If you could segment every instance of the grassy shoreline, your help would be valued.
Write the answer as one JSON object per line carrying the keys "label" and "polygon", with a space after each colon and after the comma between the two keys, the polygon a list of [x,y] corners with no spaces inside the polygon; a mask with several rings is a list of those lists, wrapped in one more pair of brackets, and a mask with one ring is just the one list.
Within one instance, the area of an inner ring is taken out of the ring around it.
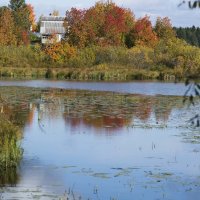
{"label": "grassy shoreline", "polygon": [[112,81],[151,80],[163,80],[167,81],[171,80],[189,78],[187,77],[198,78],[200,73],[200,49],[189,45],[178,39],[174,39],[173,41],[160,41],[156,47],[152,48],[140,46],[136,46],[130,49],[120,46],[109,46],[105,47],[93,46],[87,47],[80,49],[75,48],[68,45],[60,44],[61,52],[57,50],[53,51],[52,49],[56,47],[59,48],[55,44],[47,48],[52,50],[52,52],[46,52],[45,47],[40,45],[31,46],[1,46],[0,57],[0,77],[10,77],[18,78],[27,77],[31,79],[34,78],[53,78],[71,80],[81,80]]}
{"label": "grassy shoreline", "polygon": [[176,77],[176,74],[174,74],[173,70],[158,71],[154,70],[146,70],[142,69],[140,70],[128,67],[127,68],[121,67],[111,67],[108,65],[102,65],[98,66],[82,68],[28,68],[0,67],[0,78],[26,78],[30,79],[47,78],[52,78],[60,80],[69,80],[86,81],[90,80],[99,81],[122,81],[143,80],[161,80],[170,81],[170,80],[174,81]]}

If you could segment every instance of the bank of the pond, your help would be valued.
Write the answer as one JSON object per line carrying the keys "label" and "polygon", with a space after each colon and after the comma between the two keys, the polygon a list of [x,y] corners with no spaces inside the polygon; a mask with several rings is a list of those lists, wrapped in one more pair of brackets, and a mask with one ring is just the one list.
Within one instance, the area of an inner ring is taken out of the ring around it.
{"label": "bank of the pond", "polygon": [[16,67],[18,68],[12,67],[0,67],[0,77],[11,78],[24,78],[28,79],[49,78],[53,78],[61,80],[84,80],[107,81],[119,81],[142,80],[176,80],[176,74],[174,74],[173,70],[164,70],[160,71],[152,70],[145,70],[143,69],[139,70],[129,67],[111,66],[104,64],[106,65],[101,65],[92,67],[78,68],[58,68],[54,67],[50,68],[30,68]]}
{"label": "bank of the pond", "polygon": [[75,80],[153,80],[157,79],[162,80],[171,80],[189,77],[198,77],[200,70],[200,49],[189,45],[182,41],[177,39],[167,41],[161,41],[153,48],[141,46],[135,46],[129,49],[123,46],[108,46],[104,47],[98,46],[91,46],[83,48],[78,48],[68,45],[60,44],[59,50],[55,50],[56,44],[48,46],[37,45],[21,46],[0,46],[0,77],[24,77],[35,78],[42,77]]}

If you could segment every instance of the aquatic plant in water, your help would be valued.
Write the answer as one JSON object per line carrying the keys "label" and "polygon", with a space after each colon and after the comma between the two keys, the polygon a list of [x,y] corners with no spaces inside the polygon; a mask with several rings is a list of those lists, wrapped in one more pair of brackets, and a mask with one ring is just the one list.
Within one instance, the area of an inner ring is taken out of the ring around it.
{"label": "aquatic plant in water", "polygon": [[2,116],[0,114],[0,172],[5,171],[6,171],[10,168],[15,168],[17,167],[22,156],[22,150],[18,141],[20,137],[20,131],[18,127],[17,127],[8,120]]}

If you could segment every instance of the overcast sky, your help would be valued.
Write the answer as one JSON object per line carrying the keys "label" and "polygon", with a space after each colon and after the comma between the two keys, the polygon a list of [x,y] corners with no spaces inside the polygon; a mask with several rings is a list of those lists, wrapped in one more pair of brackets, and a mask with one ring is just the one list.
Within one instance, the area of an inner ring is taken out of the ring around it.
{"label": "overcast sky", "polygon": [[[173,26],[190,26],[194,25],[196,26],[200,26],[200,8],[192,10],[188,8],[187,4],[184,5],[178,8],[177,5],[183,0],[112,0],[118,5],[123,7],[130,8],[134,13],[137,18],[141,17],[146,15],[146,14],[150,16],[154,23],[157,16],[163,17],[167,16],[171,19]],[[54,10],[59,10],[60,14],[64,15],[66,10],[70,9],[72,7],[87,8],[95,4],[96,0],[73,0],[69,1],[65,0],[42,0],[44,1],[38,0],[26,0],[27,3],[31,3],[34,6],[37,18],[42,14],[47,15]],[[4,5],[8,5],[9,0],[0,0],[0,6]]]}

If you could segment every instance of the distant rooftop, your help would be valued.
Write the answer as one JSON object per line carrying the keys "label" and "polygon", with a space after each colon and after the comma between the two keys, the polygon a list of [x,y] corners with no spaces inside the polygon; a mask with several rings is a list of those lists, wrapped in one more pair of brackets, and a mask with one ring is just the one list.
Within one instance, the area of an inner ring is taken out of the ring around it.
{"label": "distant rooftop", "polygon": [[65,19],[65,17],[55,16],[49,16],[47,17],[41,17],[41,21],[64,21]]}
{"label": "distant rooftop", "polygon": [[52,16],[46,16],[48,17],[43,17],[41,18],[40,27],[40,34],[45,35],[58,34],[62,34],[62,35],[66,33],[66,28],[64,26],[64,19],[65,19],[64,17]]}

